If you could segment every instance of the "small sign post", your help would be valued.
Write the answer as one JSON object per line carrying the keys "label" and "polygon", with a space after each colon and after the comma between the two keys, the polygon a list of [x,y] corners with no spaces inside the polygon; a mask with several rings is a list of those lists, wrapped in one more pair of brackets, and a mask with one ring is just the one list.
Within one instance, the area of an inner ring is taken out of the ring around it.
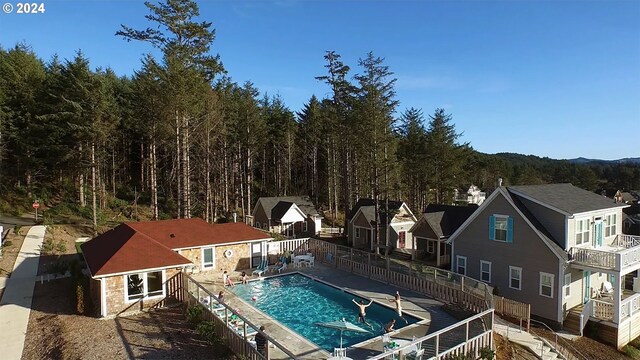
{"label": "small sign post", "polygon": [[36,199],[32,205],[32,206],[35,210],[35,220],[37,223],[38,219],[38,209],[40,205],[39,206],[39,201]]}

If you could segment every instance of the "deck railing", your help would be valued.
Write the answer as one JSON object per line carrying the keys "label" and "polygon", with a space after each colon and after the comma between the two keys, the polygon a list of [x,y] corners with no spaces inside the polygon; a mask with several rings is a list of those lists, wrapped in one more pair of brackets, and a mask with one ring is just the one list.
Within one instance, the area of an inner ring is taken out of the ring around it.
{"label": "deck railing", "polygon": [[604,320],[613,321],[614,319],[615,306],[611,303],[593,299],[591,301],[593,304],[593,311],[591,315],[596,318]]}
{"label": "deck railing", "polygon": [[620,323],[628,317],[632,317],[635,314],[640,310],[640,294],[636,293],[628,298],[623,300],[620,305]]}
{"label": "deck railing", "polygon": [[[464,356],[475,359],[479,358],[483,348],[489,348],[493,349],[493,310],[488,310],[443,329],[414,340],[400,347],[368,358],[370,360],[393,358],[397,358],[401,359],[412,349],[425,349],[422,359],[436,360],[443,359],[458,358]],[[464,337],[464,342],[456,340]]]}
{"label": "deck railing", "polygon": [[608,251],[600,249],[577,247],[571,248],[569,252],[570,257],[576,264],[590,266],[622,272],[629,267],[640,264],[640,236],[622,234],[618,234],[610,246],[618,247]]}
{"label": "deck railing", "polygon": [[[253,323],[223,302],[218,303],[225,308],[222,316],[220,317],[214,313],[213,308],[214,302],[209,300],[208,305],[202,303],[201,299],[205,298],[214,299],[215,297],[212,293],[186,273],[182,273],[183,279],[183,298],[187,306],[200,306],[207,310],[203,314],[203,319],[214,323],[215,331],[218,337],[224,339],[227,345],[234,353],[243,355],[247,360],[266,360],[270,358],[269,352],[274,351],[267,346],[265,350],[265,354],[261,354],[250,342],[246,334],[249,327],[258,332],[259,326]],[[263,333],[268,341],[290,358],[295,359],[296,357],[281,344],[267,334]],[[243,321],[242,332],[239,332],[229,326],[230,322],[229,319],[232,314],[236,316]]]}

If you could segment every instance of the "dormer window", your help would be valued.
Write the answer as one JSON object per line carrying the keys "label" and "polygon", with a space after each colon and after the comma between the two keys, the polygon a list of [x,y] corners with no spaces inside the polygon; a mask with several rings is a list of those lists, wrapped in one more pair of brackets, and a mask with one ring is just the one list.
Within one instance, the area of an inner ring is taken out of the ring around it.
{"label": "dormer window", "polygon": [[576,220],[575,234],[576,240],[575,238],[576,245],[588,244],[590,240],[589,238],[590,234],[589,231],[590,223],[590,219],[583,219],[581,220]]}
{"label": "dormer window", "polygon": [[505,215],[490,215],[489,234],[490,240],[508,242],[513,242],[513,218]]}

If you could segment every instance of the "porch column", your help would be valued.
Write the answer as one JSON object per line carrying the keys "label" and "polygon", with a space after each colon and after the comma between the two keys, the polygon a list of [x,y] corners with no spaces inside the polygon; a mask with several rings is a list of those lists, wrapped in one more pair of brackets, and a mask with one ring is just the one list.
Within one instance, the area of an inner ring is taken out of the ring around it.
{"label": "porch column", "polygon": [[440,242],[439,240],[435,242],[437,243],[436,256],[437,261],[436,263],[437,267],[439,267],[441,266],[440,261],[440,256],[441,240]]}
{"label": "porch column", "polygon": [[[416,238],[415,238],[412,233],[411,239],[412,243],[412,255],[411,259],[414,260],[416,259]],[[407,236],[407,233],[405,233],[405,236]]]}
{"label": "porch column", "polygon": [[292,237],[295,238],[295,226],[296,222],[292,222]]}
{"label": "porch column", "polygon": [[616,275],[611,275],[614,279],[615,284],[614,284],[614,323],[619,324],[620,322],[621,305],[622,287],[622,278],[618,272]]}

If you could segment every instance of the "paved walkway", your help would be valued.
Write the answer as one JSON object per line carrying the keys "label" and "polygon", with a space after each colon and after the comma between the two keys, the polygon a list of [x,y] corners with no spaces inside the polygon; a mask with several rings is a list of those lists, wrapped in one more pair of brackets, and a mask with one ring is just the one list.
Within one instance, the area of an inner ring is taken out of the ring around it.
{"label": "paved walkway", "polygon": [[46,226],[32,226],[28,232],[15,262],[11,277],[7,280],[0,306],[0,327],[3,331],[0,335],[0,347],[3,359],[21,359],[29,318],[32,299],[38,267],[41,246],[44,238]]}
{"label": "paved walkway", "polygon": [[494,331],[510,341],[518,344],[527,348],[540,359],[547,360],[553,360],[558,358],[558,355],[541,340],[537,337],[522,329],[517,326],[500,319],[496,316],[493,326]]}

